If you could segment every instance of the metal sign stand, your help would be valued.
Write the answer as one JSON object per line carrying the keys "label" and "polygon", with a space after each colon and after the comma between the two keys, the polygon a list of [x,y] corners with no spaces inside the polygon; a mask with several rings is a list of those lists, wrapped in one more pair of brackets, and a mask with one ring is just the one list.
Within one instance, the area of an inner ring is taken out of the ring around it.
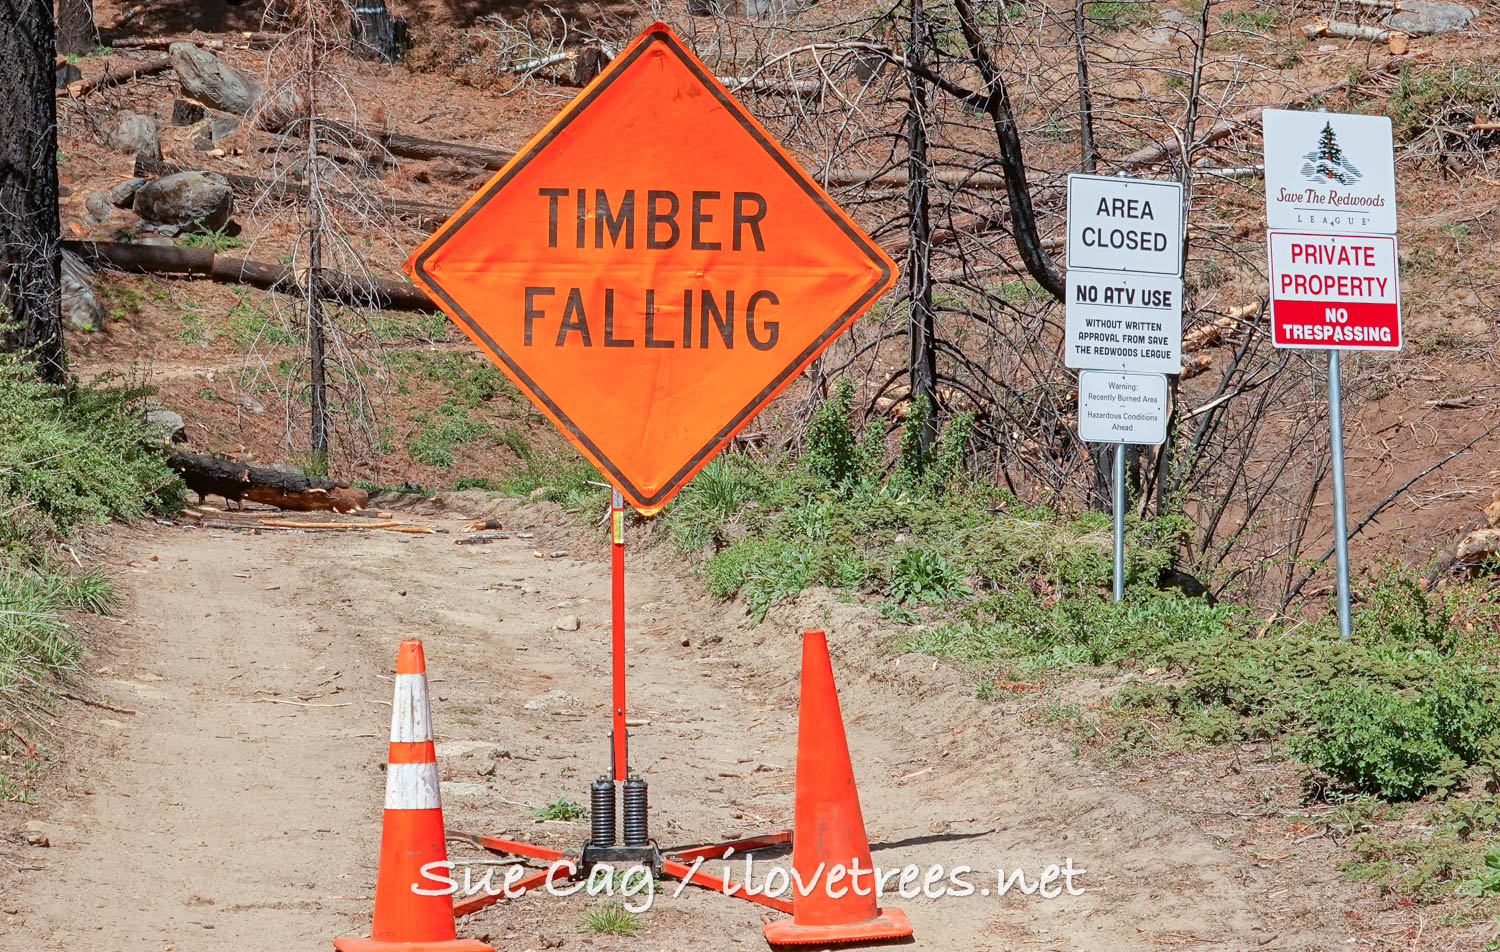
{"label": "metal sign stand", "polygon": [[1337,579],[1337,606],[1340,637],[1343,642],[1351,639],[1350,594],[1348,561],[1344,455],[1342,429],[1340,367],[1340,354],[1338,349],[1329,349],[1328,354],[1328,393],[1331,442],[1335,544]]}
{"label": "metal sign stand", "polygon": [[1125,494],[1125,443],[1116,443],[1113,464],[1113,602],[1118,603],[1122,601],[1124,589],[1124,526]]}
{"label": "metal sign stand", "polygon": [[[624,538],[625,504],[620,491],[613,491],[609,513],[611,552],[611,705],[610,770],[590,784],[590,836],[578,851],[566,851],[492,836],[451,832],[450,836],[501,856],[515,856],[551,864],[522,878],[503,890],[482,892],[454,903],[455,916],[463,916],[561,879],[586,879],[597,865],[606,865],[620,871],[636,866],[646,867],[656,876],[665,875],[790,914],[793,906],[790,900],[750,890],[745,884],[701,870],[702,862],[789,844],[793,835],[787,830],[737,840],[663,850],[649,837],[647,782],[629,771],[625,699],[626,685]],[[616,822],[617,784],[620,788],[623,839]]]}

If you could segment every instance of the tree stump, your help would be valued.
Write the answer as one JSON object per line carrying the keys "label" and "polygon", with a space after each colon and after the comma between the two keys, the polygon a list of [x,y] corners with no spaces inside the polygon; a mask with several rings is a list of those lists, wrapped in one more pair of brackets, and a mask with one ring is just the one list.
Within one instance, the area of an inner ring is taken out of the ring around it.
{"label": "tree stump", "polygon": [[406,19],[389,15],[385,0],[358,0],[358,4],[353,8],[350,28],[351,46],[356,55],[369,59],[379,59],[389,63],[397,61],[411,46]]}
{"label": "tree stump", "polygon": [[170,121],[173,126],[190,126],[202,121],[206,118],[206,108],[201,104],[194,100],[183,98],[174,99]]}

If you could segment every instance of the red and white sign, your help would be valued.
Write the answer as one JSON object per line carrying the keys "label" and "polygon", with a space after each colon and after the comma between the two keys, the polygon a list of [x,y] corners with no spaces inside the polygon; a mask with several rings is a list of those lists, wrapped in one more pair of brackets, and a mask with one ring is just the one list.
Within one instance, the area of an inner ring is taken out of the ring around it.
{"label": "red and white sign", "polygon": [[1278,348],[1396,350],[1401,348],[1400,297],[1396,238],[1386,235],[1344,235],[1275,231],[1269,233],[1273,343]]}

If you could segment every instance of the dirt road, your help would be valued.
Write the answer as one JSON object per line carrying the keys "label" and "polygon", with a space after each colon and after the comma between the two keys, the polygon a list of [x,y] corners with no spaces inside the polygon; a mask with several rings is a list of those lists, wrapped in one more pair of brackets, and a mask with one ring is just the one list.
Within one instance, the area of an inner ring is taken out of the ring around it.
{"label": "dirt road", "polygon": [[[61,781],[30,818],[0,817],[46,833],[51,847],[17,847],[17,872],[0,869],[0,950],[327,950],[332,937],[367,931],[379,828],[392,667],[399,639],[419,636],[426,643],[448,827],[517,835],[571,849],[586,837],[586,822],[535,822],[531,808],[564,797],[581,802],[606,759],[608,579],[602,540],[583,542],[542,506],[506,516],[536,538],[458,547],[456,515],[402,516],[450,531],[443,534],[244,532],[161,526],[132,532],[116,545],[127,608],[107,625],[87,666],[95,692],[135,714],[81,714]],[[802,624],[827,626],[876,865],[971,866],[974,896],[894,901],[909,912],[920,948],[938,950],[1345,949],[1348,938],[1318,890],[1278,886],[1275,871],[1112,781],[1067,743],[1025,727],[1007,706],[975,701],[967,681],[924,656],[882,653],[870,612],[809,593],[752,629],[736,607],[713,604],[667,552],[635,550],[629,571],[631,715],[651,721],[634,732],[632,760],[651,781],[653,836],[670,845],[788,827],[792,809],[798,632]],[[489,908],[460,927],[505,949],[579,948],[648,950],[761,948],[762,907],[675,885],[657,897],[635,938],[580,933],[586,897],[533,896]],[[994,895],[997,870],[1023,869],[1028,880],[1071,857],[1083,896]],[[556,627],[569,614],[582,623],[576,632]]]}

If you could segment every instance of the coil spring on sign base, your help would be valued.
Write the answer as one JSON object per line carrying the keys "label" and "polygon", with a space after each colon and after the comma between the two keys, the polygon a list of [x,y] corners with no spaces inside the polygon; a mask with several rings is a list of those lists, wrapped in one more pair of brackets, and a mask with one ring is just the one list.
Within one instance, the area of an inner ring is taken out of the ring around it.
{"label": "coil spring on sign base", "polygon": [[643,846],[649,842],[647,809],[648,805],[647,783],[642,777],[632,775],[623,784],[624,835],[624,844],[628,846]]}
{"label": "coil spring on sign base", "polygon": [[608,847],[614,845],[616,833],[615,787],[613,781],[607,777],[600,777],[592,782],[590,789],[590,844],[594,846]]}

